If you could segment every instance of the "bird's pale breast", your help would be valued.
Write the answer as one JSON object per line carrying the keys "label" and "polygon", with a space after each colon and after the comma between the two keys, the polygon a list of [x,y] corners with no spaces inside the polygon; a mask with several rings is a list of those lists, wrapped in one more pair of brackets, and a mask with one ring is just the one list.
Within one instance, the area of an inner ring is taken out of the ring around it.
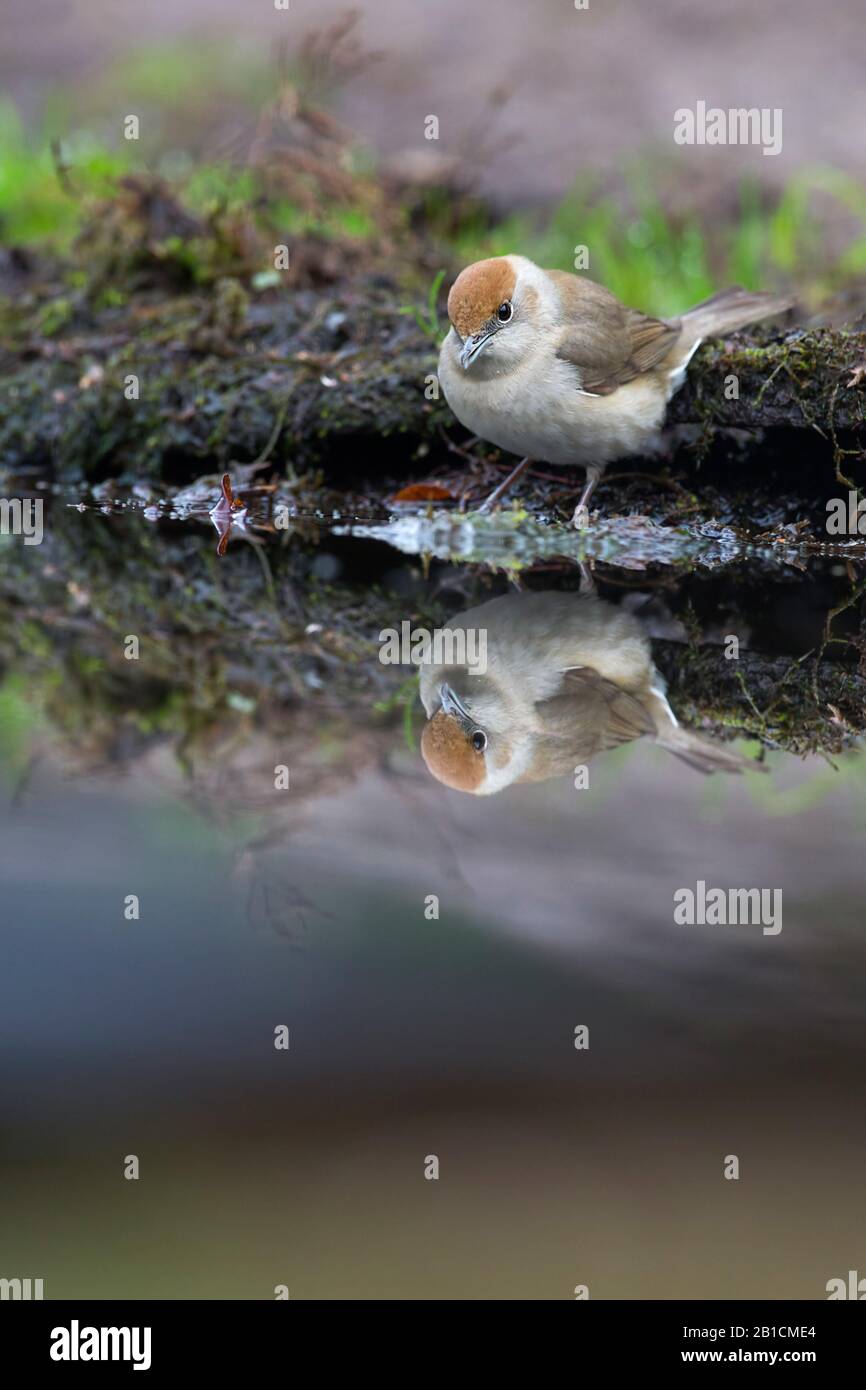
{"label": "bird's pale breast", "polygon": [[514,371],[483,376],[464,370],[457,359],[457,336],[449,334],[440,353],[439,379],[448,404],[462,424],[471,432],[509,452],[553,464],[605,463],[634,454],[653,452],[657,448],[668,396],[665,374],[646,373],[607,396],[588,396],[576,388],[574,369],[550,351],[539,352]]}

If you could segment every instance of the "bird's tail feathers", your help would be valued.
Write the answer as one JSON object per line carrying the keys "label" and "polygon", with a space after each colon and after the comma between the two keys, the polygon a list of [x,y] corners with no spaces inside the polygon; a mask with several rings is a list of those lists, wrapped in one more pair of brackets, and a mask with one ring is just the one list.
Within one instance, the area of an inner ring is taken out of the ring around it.
{"label": "bird's tail feathers", "polygon": [[768,771],[766,765],[744,756],[723,744],[703,738],[681,726],[663,727],[656,735],[656,740],[661,747],[677,756],[689,766],[702,773],[723,772],[737,774],[747,771]]}
{"label": "bird's tail feathers", "polygon": [[686,311],[682,316],[683,327],[688,333],[689,337],[702,338],[712,337],[731,332],[755,322],[780,314],[791,307],[793,300],[785,296],[767,292],[751,291],[738,287],[731,287],[717,293]]}

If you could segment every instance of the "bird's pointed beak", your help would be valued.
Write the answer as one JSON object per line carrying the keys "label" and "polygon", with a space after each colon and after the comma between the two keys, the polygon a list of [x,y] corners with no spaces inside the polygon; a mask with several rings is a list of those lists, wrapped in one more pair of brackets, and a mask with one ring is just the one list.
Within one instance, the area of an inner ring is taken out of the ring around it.
{"label": "bird's pointed beak", "polygon": [[448,683],[443,683],[439,688],[441,708],[444,713],[454,715],[463,720],[468,720],[469,716],[467,711]]}
{"label": "bird's pointed beak", "polygon": [[459,354],[459,359],[463,369],[467,370],[482,352],[493,337],[496,330],[489,330],[478,334],[466,336]]}

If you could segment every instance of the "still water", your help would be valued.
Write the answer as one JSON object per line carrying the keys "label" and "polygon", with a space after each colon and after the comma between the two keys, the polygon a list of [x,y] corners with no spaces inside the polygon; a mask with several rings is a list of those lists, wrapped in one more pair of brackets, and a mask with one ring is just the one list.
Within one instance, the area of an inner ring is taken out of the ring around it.
{"label": "still water", "polygon": [[[259,544],[238,536],[217,556],[218,537],[194,523],[147,518],[137,509],[55,507],[41,547],[4,546],[0,705],[2,855],[3,1207],[1,1276],[43,1278],[46,1297],[272,1298],[282,1284],[293,1298],[566,1298],[585,1285],[592,1298],[824,1298],[827,1281],[864,1267],[866,950],[863,854],[866,782],[861,749],[863,589],[849,561],[748,556],[578,565],[558,554],[474,558],[412,543],[409,532],[311,519]],[[483,700],[467,675],[382,663],[382,634],[462,623],[488,634]],[[773,919],[677,921],[676,903],[715,890],[766,889]],[[706,740],[704,753],[675,748],[674,718]],[[711,746],[730,769],[701,775]],[[449,736],[431,749],[427,715]]]}

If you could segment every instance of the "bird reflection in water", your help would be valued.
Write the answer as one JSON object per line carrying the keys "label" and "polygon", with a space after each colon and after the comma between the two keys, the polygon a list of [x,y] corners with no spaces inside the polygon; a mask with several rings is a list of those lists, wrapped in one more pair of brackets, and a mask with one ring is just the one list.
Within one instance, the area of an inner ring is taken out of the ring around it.
{"label": "bird reflection in water", "polygon": [[649,637],[639,617],[590,593],[549,592],[517,592],[496,598],[452,618],[447,629],[486,633],[486,669],[482,673],[467,664],[427,664],[421,668],[420,694],[427,716],[421,742],[422,757],[433,776],[450,788],[479,795],[493,794],[517,782],[535,782],[574,772],[600,752],[647,737],[702,773],[766,770],[763,765],[682,727],[668,702],[664,680],[652,661]]}

